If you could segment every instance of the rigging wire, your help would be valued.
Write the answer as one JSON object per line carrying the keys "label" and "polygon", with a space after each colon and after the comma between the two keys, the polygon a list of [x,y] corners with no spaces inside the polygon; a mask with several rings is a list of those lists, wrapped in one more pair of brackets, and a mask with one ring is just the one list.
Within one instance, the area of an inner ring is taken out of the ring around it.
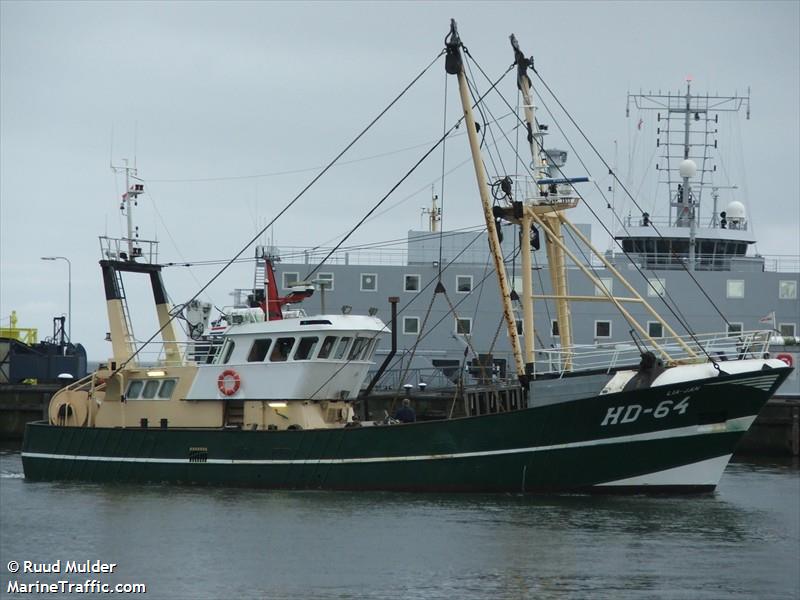
{"label": "rigging wire", "polygon": [[[566,111],[550,89],[547,88],[551,95],[556,100],[575,126],[580,131],[584,138],[601,160],[605,166],[609,169],[609,173],[613,176],[633,202],[637,203],[630,195],[630,194],[616,175],[593,145],[571,117]],[[681,325],[685,328],[688,334],[691,338],[709,359],[712,363],[716,365],[716,363],[697,339],[692,329],[690,328],[688,323],[684,324],[676,313],[675,309],[664,299],[664,303],[667,308]],[[613,236],[594,210],[588,203],[580,192],[575,188],[574,184],[570,184],[576,195],[584,201],[584,204],[606,231],[608,234]],[[650,286],[660,296],[659,290],[656,289],[635,261],[631,261],[635,268]],[[713,302],[708,296],[703,288],[699,284],[696,279],[693,278],[696,283],[698,283],[698,286],[714,307],[719,313],[719,310]],[[474,61],[477,68],[480,70],[484,77],[486,77],[485,73],[478,63],[470,55],[470,60]],[[503,95],[498,92],[498,94],[510,109],[514,110]],[[547,87],[541,77],[533,67],[532,69],[542,83]],[[561,168],[556,165],[556,167],[561,175],[566,178],[566,177]],[[544,151],[540,142],[537,142],[540,151]],[[627,257],[627,254],[620,244],[620,247]],[[521,121],[519,116],[516,117]],[[722,315],[721,311],[719,315]],[[532,177],[532,173],[530,173]]]}
{"label": "rigging wire", "polygon": [[[401,178],[359,221],[326,256],[323,260],[312,269],[305,277],[307,281],[330,257],[385,201],[433,152],[438,146],[442,144],[449,134],[459,127],[465,117],[463,114],[450,129],[442,135],[439,139]],[[513,69],[514,65],[511,65],[486,91],[478,100],[478,104],[502,81],[509,72]]]}
{"label": "rigging wire", "polygon": [[[388,112],[445,53],[442,49],[433,60],[402,89],[381,112],[368,123],[315,177],[287,204],[252,238],[230,259],[207,282],[188,302],[195,300],[217,279],[280,218],[351,148]],[[145,346],[155,340],[158,335],[177,318],[177,314],[170,316],[148,340],[134,352],[112,372],[110,376],[116,375],[140,353]]]}

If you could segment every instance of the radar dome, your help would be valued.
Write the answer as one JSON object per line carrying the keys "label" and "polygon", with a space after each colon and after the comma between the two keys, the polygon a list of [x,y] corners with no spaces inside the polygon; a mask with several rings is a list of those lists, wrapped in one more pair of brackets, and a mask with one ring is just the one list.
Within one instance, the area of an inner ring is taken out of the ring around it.
{"label": "radar dome", "polygon": [[742,202],[737,201],[733,201],[728,204],[726,211],[727,211],[727,217],[730,219],[744,219],[746,216],[746,212],[745,207]]}
{"label": "radar dome", "polygon": [[682,178],[693,178],[697,171],[697,166],[695,162],[689,159],[686,159],[680,163],[679,168],[679,173]]}

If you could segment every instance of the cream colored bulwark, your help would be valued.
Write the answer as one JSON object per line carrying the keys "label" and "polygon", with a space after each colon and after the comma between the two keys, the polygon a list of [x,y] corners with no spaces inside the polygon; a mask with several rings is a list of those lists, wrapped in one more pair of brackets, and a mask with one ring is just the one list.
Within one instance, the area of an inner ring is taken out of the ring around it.
{"label": "cream colored bulwark", "polygon": [[[165,372],[164,378],[173,378],[179,380],[169,400],[138,400],[120,401],[121,390],[126,389],[128,383],[131,379],[146,378],[146,372],[140,369],[121,372],[122,383],[109,381],[109,388],[104,402],[98,407],[94,424],[99,427],[140,427],[142,419],[148,419],[148,427],[159,427],[161,419],[167,419],[167,427],[221,427],[223,423],[223,401],[208,401],[196,402],[184,400],[196,374],[197,366],[188,366],[159,368]],[[115,393],[111,393],[112,387]]]}
{"label": "cream colored bulwark", "polygon": [[249,430],[265,430],[273,427],[279,430],[288,429],[291,425],[296,425],[306,429],[313,429],[342,427],[352,419],[353,410],[350,404],[341,401],[335,402],[288,401],[284,403],[280,402],[258,401],[245,401],[243,428]]}

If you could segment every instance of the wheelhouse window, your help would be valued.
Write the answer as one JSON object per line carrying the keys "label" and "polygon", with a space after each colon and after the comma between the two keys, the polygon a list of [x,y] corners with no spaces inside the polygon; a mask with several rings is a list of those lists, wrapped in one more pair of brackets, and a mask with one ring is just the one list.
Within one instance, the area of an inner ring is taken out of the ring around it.
{"label": "wheelhouse window", "polygon": [[134,380],[129,383],[128,388],[126,394],[126,399],[135,399],[139,397],[142,389],[144,385],[144,382],[140,380]]}
{"label": "wheelhouse window", "polygon": [[282,275],[282,286],[285,290],[289,288],[296,284],[299,280],[299,272],[283,272]]}
{"label": "wheelhouse window", "polygon": [[608,294],[613,294],[613,278],[599,278],[600,285],[594,285],[594,296],[604,297]]}
{"label": "wheelhouse window", "polygon": [[314,337],[305,337],[301,338],[294,356],[294,360],[308,360],[312,357],[319,340],[315,335]]}
{"label": "wheelhouse window", "polygon": [[662,297],[665,295],[666,287],[666,283],[665,279],[656,277],[651,277],[647,286],[647,297]]}
{"label": "wheelhouse window", "polygon": [[326,336],[322,343],[318,354],[318,358],[323,359],[328,359],[336,343],[337,337],[335,336]]}
{"label": "wheelhouse window", "polygon": [[318,273],[316,281],[321,289],[330,290],[334,289],[334,273]]}
{"label": "wheelhouse window", "polygon": [[595,338],[611,338],[611,322],[606,320],[600,320],[594,322],[595,328]]}
{"label": "wheelhouse window", "polygon": [[263,339],[258,339],[254,341],[248,354],[247,361],[250,362],[263,362],[267,355],[271,344],[271,339],[267,338]]}
{"label": "wheelhouse window", "polygon": [[220,364],[227,364],[230,360],[235,347],[235,343],[232,339],[228,339],[225,341],[225,345],[222,352],[220,356]]}
{"label": "wheelhouse window", "polygon": [[370,339],[366,338],[356,338],[353,344],[348,356],[348,360],[362,360],[362,352],[368,347]]}
{"label": "wheelhouse window", "polygon": [[410,335],[418,335],[420,322],[419,317],[411,316],[403,317],[403,334]]}
{"label": "wheelhouse window", "polygon": [[728,279],[726,287],[726,294],[727,298],[735,299],[740,298],[744,298],[745,294],[745,280],[732,280]]}
{"label": "wheelhouse window", "polygon": [[455,333],[459,335],[470,335],[472,332],[472,318],[455,318]]}
{"label": "wheelhouse window", "polygon": [[739,322],[734,323],[727,323],[727,332],[728,336],[736,336],[742,333],[743,329],[743,323]]}
{"label": "wheelhouse window", "polygon": [[786,299],[790,300],[797,299],[797,294],[798,282],[795,280],[779,280],[779,299]]}
{"label": "wheelhouse window", "polygon": [[374,273],[361,273],[360,278],[360,291],[377,291],[377,282],[378,276]]}
{"label": "wheelhouse window", "polygon": [[420,289],[420,275],[416,274],[406,274],[404,277],[404,292],[418,292]]}
{"label": "wheelhouse window", "polygon": [[663,338],[663,324],[659,322],[655,321],[648,321],[647,325],[648,329],[648,333],[649,337],[654,338]]}
{"label": "wheelhouse window", "polygon": [[778,327],[781,336],[786,337],[796,337],[796,323],[780,323]]}
{"label": "wheelhouse window", "polygon": [[468,293],[472,291],[473,283],[473,277],[469,275],[458,275],[456,279],[456,289],[457,293]]}
{"label": "wheelhouse window", "polygon": [[145,384],[141,394],[141,399],[151,399],[155,398],[157,392],[160,385],[160,380],[148,380]]}
{"label": "wheelhouse window", "polygon": [[275,343],[270,358],[270,362],[280,362],[287,361],[296,340],[292,337],[288,337],[286,338],[278,338]]}
{"label": "wheelhouse window", "polygon": [[177,381],[174,379],[167,379],[163,380],[159,389],[157,395],[159,399],[167,399],[171,398],[173,392],[176,386]]}
{"label": "wheelhouse window", "polygon": [[342,337],[339,342],[334,354],[333,359],[340,360],[344,358],[347,348],[352,338],[348,337]]}

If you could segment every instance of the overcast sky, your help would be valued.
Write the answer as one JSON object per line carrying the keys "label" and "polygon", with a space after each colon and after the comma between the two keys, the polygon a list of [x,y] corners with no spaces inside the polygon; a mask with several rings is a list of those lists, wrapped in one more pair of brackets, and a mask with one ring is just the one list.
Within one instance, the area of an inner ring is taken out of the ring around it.
{"label": "overcast sky", "polygon": [[[507,36],[514,32],[542,75],[608,160],[616,164],[645,207],[664,214],[652,162],[654,115],[645,115],[642,131],[636,130],[639,114],[624,118],[627,90],[682,90],[690,74],[695,91],[724,94],[752,92],[752,120],[741,114],[720,124],[721,168],[714,182],[740,187],[722,198],[745,201],[762,254],[797,254],[800,219],[800,85],[799,2],[641,2],[414,3],[0,2],[0,324],[16,309],[22,326],[39,327],[41,338],[49,333],[53,316],[67,312],[67,264],[41,261],[40,256],[61,255],[72,261],[73,337],[85,345],[92,360],[109,355],[97,236],[123,233],[118,201],[125,185],[108,167],[134,155],[147,190],[135,214],[143,237],[160,239],[162,262],[229,258],[294,195],[440,51],[452,16],[476,62],[496,79],[513,60]],[[334,241],[388,190],[442,132],[446,77],[441,60],[344,160],[362,159],[332,169],[273,229],[278,246],[313,246]],[[420,208],[428,203],[433,181],[439,194],[442,154],[437,152],[384,206],[395,207],[368,223],[352,242],[399,238],[420,225]],[[480,224],[481,216],[473,175],[467,164],[447,179],[444,197],[445,229]],[[164,277],[174,302],[186,301],[215,271],[167,268]],[[220,306],[229,301],[228,290],[251,285],[251,268],[242,264],[220,279],[207,296]],[[447,143],[446,169],[454,168],[468,157],[464,135]],[[608,182],[603,166],[579,143],[591,175],[605,188]],[[454,77],[448,82],[447,121],[452,124],[459,113]],[[602,212],[605,203],[591,186],[585,188],[587,201]],[[500,88],[513,104],[516,100],[515,82],[509,75]],[[509,112],[496,97],[489,107],[496,118]],[[572,155],[567,171],[572,176],[586,174]],[[547,144],[566,148],[564,140],[554,132]],[[514,157],[506,151],[504,166],[513,171]],[[588,212],[580,210],[573,220],[588,221]],[[606,246],[595,227],[595,242]],[[480,90],[486,81],[475,72]]]}

